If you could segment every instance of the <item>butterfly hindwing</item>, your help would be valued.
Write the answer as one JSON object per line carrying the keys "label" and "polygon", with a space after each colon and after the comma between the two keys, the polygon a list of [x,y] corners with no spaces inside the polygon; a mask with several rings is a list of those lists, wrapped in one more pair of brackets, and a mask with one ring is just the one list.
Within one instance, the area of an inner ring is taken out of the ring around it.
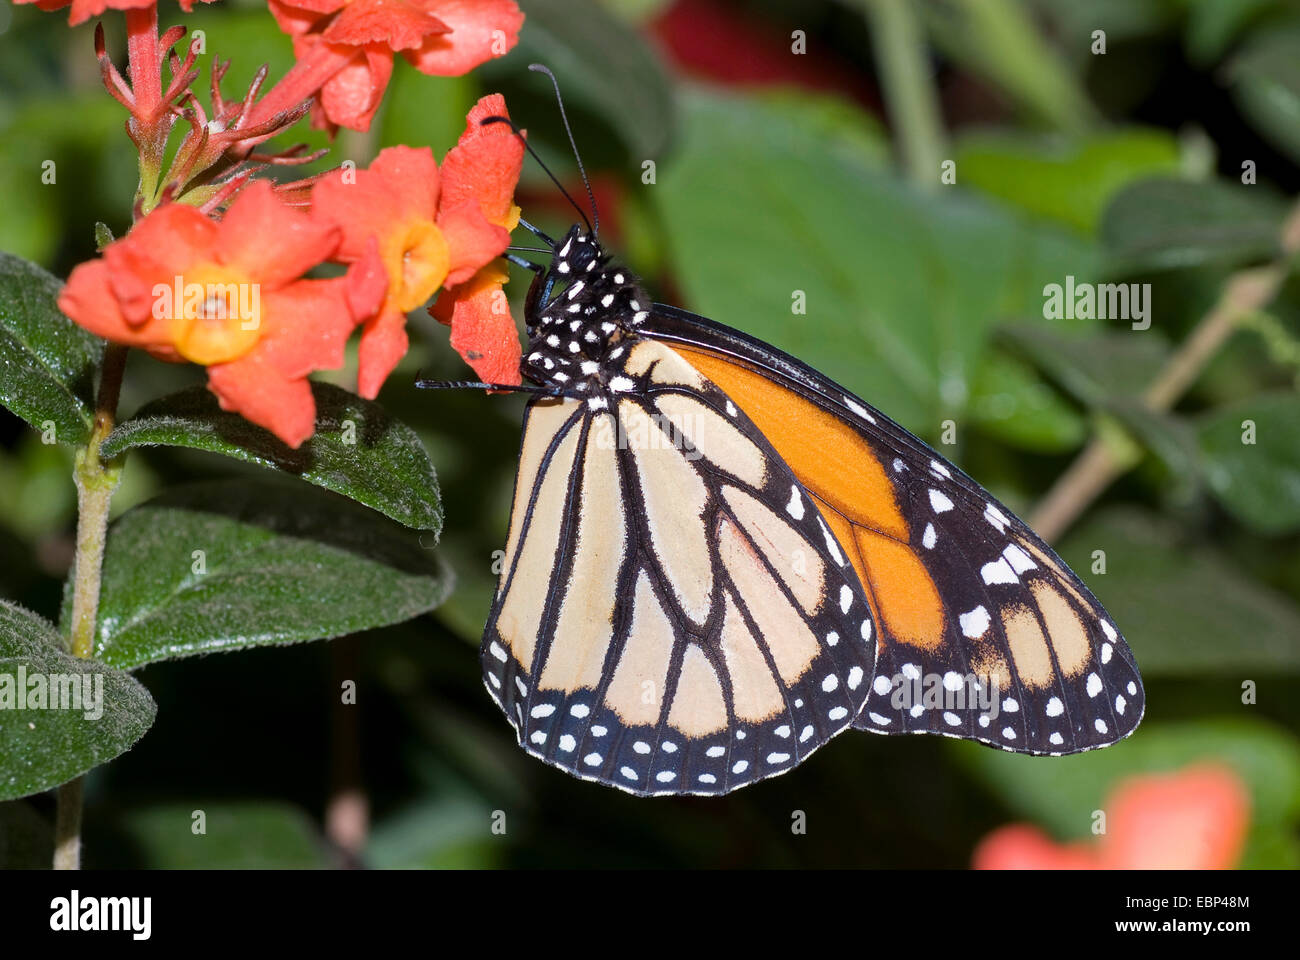
{"label": "butterfly hindwing", "polygon": [[746,411],[807,490],[856,569],[880,630],[871,697],[854,726],[880,733],[933,733],[972,739],[1019,752],[1060,755],[1105,746],[1130,734],[1145,709],[1141,681],[1131,651],[1091,592],[1038,536],[975,482],[903,428],[802,363],[740,333],[672,308],[657,307],[640,334],[669,342]]}
{"label": "butterfly hindwing", "polygon": [[636,793],[721,793],[789,769],[850,724],[865,704],[874,665],[874,625],[857,576],[813,502],[758,429],[730,399],[666,346],[648,341],[633,346],[625,360],[622,390],[586,400],[530,402],[506,555],[481,654],[487,684],[529,752],[576,775]]}

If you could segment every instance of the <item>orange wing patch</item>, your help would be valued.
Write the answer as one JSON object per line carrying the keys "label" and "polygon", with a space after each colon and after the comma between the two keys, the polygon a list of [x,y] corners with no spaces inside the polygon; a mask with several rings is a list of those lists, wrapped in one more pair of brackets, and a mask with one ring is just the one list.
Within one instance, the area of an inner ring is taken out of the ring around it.
{"label": "orange wing patch", "polygon": [[941,646],[947,626],[941,597],[924,563],[911,546],[910,532],[883,464],[855,430],[810,402],[741,365],[723,357],[681,345],[673,347],[734,400],[757,425],[803,485],[808,489],[859,576],[876,620],[886,628],[878,632],[878,648],[891,639],[929,650]]}

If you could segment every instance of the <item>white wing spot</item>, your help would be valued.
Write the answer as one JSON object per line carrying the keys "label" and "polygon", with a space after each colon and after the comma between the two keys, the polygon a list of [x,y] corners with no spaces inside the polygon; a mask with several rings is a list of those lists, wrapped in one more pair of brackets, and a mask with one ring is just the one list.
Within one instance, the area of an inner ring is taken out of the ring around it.
{"label": "white wing spot", "polygon": [[1005,558],[1000,558],[996,561],[990,562],[981,567],[981,576],[986,585],[1017,583],[1018,579]]}
{"label": "white wing spot", "polygon": [[842,706],[837,706],[828,712],[828,718],[832,721],[839,721],[848,716],[848,710]]}
{"label": "white wing spot", "polygon": [[833,673],[825,677],[821,685],[823,692],[833,692],[838,686],[839,680]]}
{"label": "white wing spot", "polygon": [[563,734],[559,741],[559,748],[564,752],[573,752],[576,746],[576,740],[571,734]]}
{"label": "white wing spot", "polygon": [[1064,711],[1064,706],[1061,700],[1057,697],[1053,696],[1047,703],[1045,710],[1047,717],[1053,717],[1060,716]]}
{"label": "white wing spot", "polygon": [[890,718],[885,717],[873,712],[869,713],[869,718],[875,723],[881,725],[886,725],[892,722]]}
{"label": "white wing spot", "polygon": [[943,715],[943,718],[946,723],[951,726],[959,726],[961,722],[959,717],[954,713],[950,711],[946,711]]}
{"label": "white wing spot", "polygon": [[880,696],[888,695],[892,688],[892,684],[889,678],[882,675],[876,677],[873,683],[873,688],[876,694]]}
{"label": "white wing spot", "polygon": [[1099,718],[1095,720],[1094,726],[1098,733],[1103,734],[1108,733],[1108,727],[1104,720]]}
{"label": "white wing spot", "polygon": [[597,766],[601,763],[603,759],[601,755],[593,752],[587,755],[582,759],[584,763],[589,766]]}
{"label": "white wing spot", "polygon": [[968,612],[959,615],[959,625],[964,636],[971,639],[978,639],[986,633],[991,622],[988,612],[984,606],[980,605]]}
{"label": "white wing spot", "polygon": [[1001,532],[1005,532],[1005,528],[1009,521],[1007,517],[991,503],[986,505],[984,516],[987,521]]}
{"label": "white wing spot", "polygon": [[850,690],[856,690],[862,681],[864,673],[861,667],[855,665],[850,670],[847,679],[847,684]]}
{"label": "white wing spot", "polygon": [[937,541],[937,535],[933,524],[927,523],[923,536],[922,541],[923,546],[927,549],[933,549]]}
{"label": "white wing spot", "polygon": [[790,516],[797,520],[803,519],[805,513],[805,509],[797,486],[792,486],[791,491],[791,497],[786,509]]}
{"label": "white wing spot", "polygon": [[1017,544],[1009,544],[1003,551],[1004,558],[1009,562],[1016,573],[1021,574],[1028,570],[1036,568],[1036,564]]}
{"label": "white wing spot", "polygon": [[851,605],[853,597],[852,590],[846,585],[841,585],[840,598],[840,606],[842,613],[847,613]]}
{"label": "white wing spot", "polygon": [[934,512],[939,513],[947,512],[952,509],[954,505],[952,500],[940,491],[931,487],[928,492],[930,502]]}
{"label": "white wing spot", "polygon": [[1089,674],[1087,679],[1086,686],[1087,693],[1090,698],[1096,697],[1100,693],[1103,688],[1103,683],[1096,672]]}

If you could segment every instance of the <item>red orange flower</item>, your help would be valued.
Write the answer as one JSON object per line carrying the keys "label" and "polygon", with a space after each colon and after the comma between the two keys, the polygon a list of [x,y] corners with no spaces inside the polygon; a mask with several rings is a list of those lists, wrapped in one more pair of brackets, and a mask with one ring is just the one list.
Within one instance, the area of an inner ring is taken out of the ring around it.
{"label": "red orange flower", "polygon": [[[502,287],[508,276],[501,263],[495,261],[461,284],[449,283],[429,313],[441,322],[451,327],[451,344],[483,380],[490,383],[519,384],[521,351],[517,329]],[[512,199],[522,166],[524,147],[520,140],[506,124],[482,124],[490,116],[506,116],[504,101],[499,95],[485,98],[468,114],[466,128],[457,144],[444,159],[445,192],[457,199],[475,197],[486,219],[511,231],[518,223],[520,211]]]}
{"label": "red orange flower", "polygon": [[[111,9],[116,10],[144,9],[155,5],[158,0],[13,0],[16,4],[35,3],[39,9],[46,11],[55,11],[71,5],[69,25],[76,26]],[[188,14],[193,8],[193,0],[180,0],[181,9]],[[213,2],[213,0],[203,0],[203,2]]]}
{"label": "red orange flower", "polygon": [[972,857],[975,869],[1225,869],[1234,866],[1241,856],[1249,819],[1249,795],[1237,775],[1219,766],[1201,766],[1170,774],[1156,774],[1131,778],[1120,785],[1107,802],[1108,830],[1096,844],[1078,843],[1059,845],[1036,826],[1012,825],[995,830],[980,843]]}
{"label": "red orange flower", "polygon": [[392,147],[382,151],[367,170],[334,172],[317,183],[313,191],[313,214],[323,222],[338,226],[344,234],[337,259],[386,278],[386,297],[376,315],[366,321],[361,340],[358,391],[371,399],[408,348],[405,314],[428,301],[441,286],[465,284],[506,249],[519,212],[511,199],[522,161],[522,145],[506,125],[494,125],[480,129],[479,120],[493,114],[505,115],[503,98],[495,95],[484,98],[470,113],[469,128],[438,169],[429,148]]}
{"label": "red orange flower", "polygon": [[269,0],[270,10],[283,30],[295,38],[295,55],[301,62],[324,56],[349,56],[348,66],[334,73],[324,84],[314,122],[323,127],[343,126],[366,131],[388,83],[395,53],[400,53],[419,71],[429,75],[460,76],[491,58],[503,55],[515,46],[524,17],[514,0]]}
{"label": "red orange flower", "polygon": [[60,308],[82,327],[115,342],[142,347],[164,360],[188,360],[208,367],[209,385],[224,408],[268,429],[290,446],[297,447],[314,432],[315,407],[307,377],[312,370],[342,367],[345,342],[358,317],[374,311],[383,295],[383,286],[360,270],[335,279],[307,280],[302,275],[335,253],[341,232],[281,203],[268,182],[258,181],[243,189],[219,223],[185,204],[164,204],[139,222],[127,236],[106,248],[102,258],[76,266],[59,300]]}

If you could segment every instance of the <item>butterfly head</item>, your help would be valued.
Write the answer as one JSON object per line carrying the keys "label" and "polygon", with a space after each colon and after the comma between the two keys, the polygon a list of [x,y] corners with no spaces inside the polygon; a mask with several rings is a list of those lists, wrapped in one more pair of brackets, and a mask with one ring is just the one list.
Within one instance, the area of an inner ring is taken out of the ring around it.
{"label": "butterfly head", "polygon": [[576,393],[593,393],[602,390],[611,370],[611,360],[619,342],[648,317],[649,299],[630,270],[612,263],[597,240],[576,224],[556,243],[550,268],[535,280],[528,299],[527,316],[530,342],[521,362],[521,374],[536,382]]}

